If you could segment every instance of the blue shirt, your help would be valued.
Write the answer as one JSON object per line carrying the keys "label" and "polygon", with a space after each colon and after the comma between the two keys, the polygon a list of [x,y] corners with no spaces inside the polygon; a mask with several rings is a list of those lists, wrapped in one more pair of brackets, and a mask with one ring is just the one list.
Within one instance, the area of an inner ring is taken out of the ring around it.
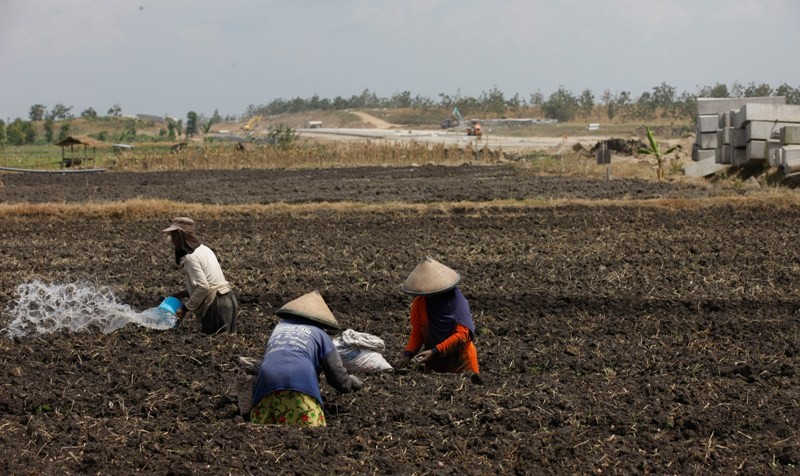
{"label": "blue shirt", "polygon": [[319,376],[323,359],[331,352],[336,350],[332,339],[320,328],[306,321],[282,319],[275,327],[268,341],[253,393],[253,405],[258,404],[263,397],[275,391],[284,390],[293,390],[312,396],[322,405],[322,399],[319,386]]}

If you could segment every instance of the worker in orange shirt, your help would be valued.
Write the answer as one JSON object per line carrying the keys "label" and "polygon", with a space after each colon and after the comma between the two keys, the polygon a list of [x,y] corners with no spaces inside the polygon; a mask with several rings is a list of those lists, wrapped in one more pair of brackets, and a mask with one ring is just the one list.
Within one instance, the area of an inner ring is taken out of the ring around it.
{"label": "worker in orange shirt", "polygon": [[397,369],[405,367],[412,361],[423,366],[426,371],[461,373],[468,370],[479,376],[479,370],[476,347],[473,342],[475,329],[468,302],[457,287],[461,279],[459,273],[431,258],[426,258],[415,268],[402,285],[402,291],[415,297],[411,309],[411,334],[402,356],[396,364]]}

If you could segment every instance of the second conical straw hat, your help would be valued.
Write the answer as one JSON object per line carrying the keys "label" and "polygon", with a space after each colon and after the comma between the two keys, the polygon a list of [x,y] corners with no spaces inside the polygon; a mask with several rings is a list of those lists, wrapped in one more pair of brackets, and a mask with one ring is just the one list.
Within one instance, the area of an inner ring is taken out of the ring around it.
{"label": "second conical straw hat", "polygon": [[411,295],[432,295],[441,293],[449,290],[453,288],[460,282],[461,278],[459,273],[437,261],[427,256],[422,262],[418,264],[405,281],[402,286],[402,291]]}
{"label": "second conical straw hat", "polygon": [[334,329],[340,329],[339,324],[321,296],[319,292],[315,290],[287,303],[275,312],[277,315],[282,316],[303,318]]}

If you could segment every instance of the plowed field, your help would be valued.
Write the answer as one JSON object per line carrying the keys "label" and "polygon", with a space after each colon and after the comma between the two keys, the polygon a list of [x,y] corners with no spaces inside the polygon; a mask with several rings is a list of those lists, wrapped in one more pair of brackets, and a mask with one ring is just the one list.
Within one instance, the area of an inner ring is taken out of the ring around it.
{"label": "plowed field", "polygon": [[[99,202],[146,198],[213,204],[306,203],[235,211],[194,209],[201,240],[217,252],[227,277],[237,290],[242,310],[239,334],[205,337],[195,321],[165,332],[129,326],[110,334],[83,332],[11,339],[0,334],[0,472],[4,474],[157,474],[386,473],[407,474],[602,473],[711,474],[795,472],[800,460],[800,312],[796,292],[800,274],[796,240],[800,209],[699,185],[539,176],[506,167],[413,168],[409,169],[342,169],[318,171],[107,174],[92,176],[3,176],[0,202]],[[317,288],[343,326],[383,337],[388,361],[398,357],[407,339],[410,301],[398,288],[409,272],[427,254],[462,272],[462,290],[473,308],[483,385],[459,375],[424,374],[413,371],[367,375],[361,392],[341,396],[323,382],[329,427],[315,431],[245,424],[238,412],[238,390],[249,374],[238,357],[260,358],[275,321],[273,311],[287,301]],[[15,286],[35,279],[61,283],[83,280],[112,287],[121,301],[143,311],[182,286],[182,275],[160,230],[186,206],[176,203],[166,209],[84,213],[58,204],[29,213],[24,206],[0,214],[0,305],[13,303]],[[0,328],[11,319],[3,313]]]}

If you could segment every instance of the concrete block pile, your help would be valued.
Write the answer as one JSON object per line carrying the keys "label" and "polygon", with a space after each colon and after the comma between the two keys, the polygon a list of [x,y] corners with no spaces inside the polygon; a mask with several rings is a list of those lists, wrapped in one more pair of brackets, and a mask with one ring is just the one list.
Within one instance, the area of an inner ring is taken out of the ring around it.
{"label": "concrete block pile", "polygon": [[787,105],[785,96],[769,97],[731,98],[697,98],[698,113],[695,144],[693,145],[692,158],[698,167],[684,168],[687,174],[692,173],[704,176],[728,166],[754,166],[767,164],[771,167],[781,167],[785,176],[800,175],[800,105]]}
{"label": "concrete block pile", "polygon": [[780,146],[775,148],[770,157],[771,164],[782,167],[785,176],[791,176],[800,174],[800,124],[797,125],[785,126],[780,129]]}
{"label": "concrete block pile", "polygon": [[[692,153],[692,160],[697,161],[713,158],[715,163],[729,165],[743,165],[748,161],[762,155],[767,158],[767,146],[758,142],[749,145],[748,133],[744,116],[737,126],[738,115],[743,107],[749,104],[754,104],[768,106],[786,106],[786,98],[782,96],[772,97],[728,98],[698,98],[697,102],[698,116],[697,121],[696,138]],[[754,137],[760,137],[764,135],[764,126],[755,126]],[[758,141],[763,139],[754,139]]]}
{"label": "concrete block pile", "polygon": [[781,131],[787,127],[800,126],[800,106],[796,105],[776,104],[764,104],[748,103],[740,108],[732,117],[732,126],[736,129],[744,132],[744,140],[743,157],[740,152],[734,165],[758,165],[767,162],[772,166],[781,166],[780,154],[777,150],[782,148]]}

